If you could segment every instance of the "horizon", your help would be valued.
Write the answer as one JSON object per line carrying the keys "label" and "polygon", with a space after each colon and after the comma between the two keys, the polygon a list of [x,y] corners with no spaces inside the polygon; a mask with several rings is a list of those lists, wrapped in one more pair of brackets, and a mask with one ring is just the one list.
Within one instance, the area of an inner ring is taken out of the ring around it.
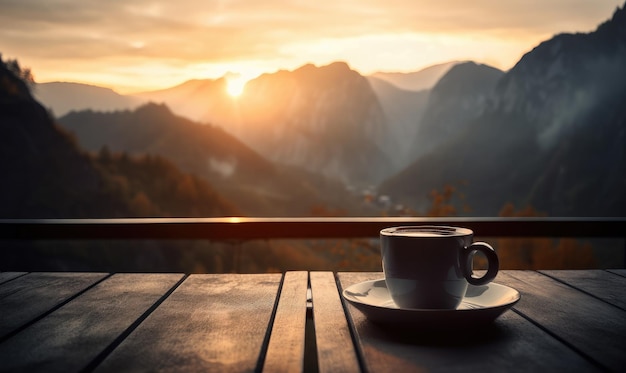
{"label": "horizon", "polygon": [[[83,85],[98,88],[110,89],[118,94],[131,96],[163,90],[167,90],[195,81],[217,81],[224,78],[227,82],[226,93],[232,96],[238,96],[243,93],[243,89],[246,83],[259,77],[266,74],[274,74],[283,71],[293,72],[307,65],[311,65],[312,63],[306,63],[293,69],[281,69],[269,72],[263,72],[257,75],[247,79],[242,79],[240,75],[232,72],[226,72],[223,76],[203,78],[192,78],[176,83],[172,85],[154,89],[155,90],[136,91],[132,91],[120,93],[114,88],[89,82],[83,82],[56,80],[48,81],[35,81],[35,85],[42,84],[49,84],[54,83]],[[313,64],[317,68],[321,68],[334,63],[340,63],[345,62],[351,70],[355,71],[366,78],[378,74],[413,74],[439,66],[450,64],[461,64],[469,62],[480,64],[480,62],[467,60],[463,61],[458,60],[454,60],[426,66],[414,71],[376,71],[369,74],[364,74],[354,68],[344,61],[332,61],[326,64]],[[389,81],[390,84],[394,84]]]}
{"label": "horizon", "polygon": [[377,72],[396,73],[416,72],[434,65],[455,61],[473,61],[507,71],[536,46],[560,33],[591,32],[612,16],[616,9],[624,5],[622,0],[582,1],[552,0],[548,2],[530,1],[509,4],[493,0],[483,0],[477,5],[458,0],[419,4],[406,0],[380,5],[374,1],[347,3],[321,2],[306,4],[293,1],[273,1],[249,4],[208,4],[191,0],[183,0],[172,7],[166,2],[135,0],[120,4],[101,4],[96,0],[70,4],[63,0],[51,0],[43,4],[25,5],[19,0],[3,0],[0,16],[0,52],[6,58],[17,59],[23,67],[30,68],[37,83],[64,82],[87,84],[111,89],[122,95],[169,88],[193,79],[217,79],[228,76],[247,81],[265,73],[296,69],[306,64],[323,66],[340,60],[365,77]]}

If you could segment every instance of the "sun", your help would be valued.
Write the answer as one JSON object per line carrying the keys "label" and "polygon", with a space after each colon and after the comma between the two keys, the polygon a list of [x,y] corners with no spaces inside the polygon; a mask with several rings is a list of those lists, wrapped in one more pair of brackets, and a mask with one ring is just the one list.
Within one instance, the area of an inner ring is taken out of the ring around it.
{"label": "sun", "polygon": [[244,91],[245,86],[247,82],[247,79],[240,75],[232,75],[227,78],[227,82],[226,91],[231,97],[236,98],[240,96]]}

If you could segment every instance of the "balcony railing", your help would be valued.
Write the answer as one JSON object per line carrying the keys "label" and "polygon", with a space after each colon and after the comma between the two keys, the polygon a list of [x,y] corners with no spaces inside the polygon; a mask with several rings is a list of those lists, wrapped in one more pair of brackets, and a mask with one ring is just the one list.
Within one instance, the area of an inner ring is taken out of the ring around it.
{"label": "balcony railing", "polygon": [[[610,245],[600,244],[614,254],[608,265],[626,268],[626,218],[505,218],[449,217],[444,218],[422,217],[383,217],[301,218],[255,218],[231,217],[227,218],[139,218],[117,219],[0,219],[0,250],[12,250],[15,241],[30,242],[67,240],[71,241],[100,240],[108,241],[145,240],[190,240],[223,241],[233,248],[232,253],[233,270],[237,270],[243,242],[258,240],[293,239],[344,239],[377,238],[381,229],[392,226],[429,224],[462,226],[472,229],[477,237],[500,238],[579,238],[584,239],[611,238]],[[96,256],[102,246],[95,246],[86,248]],[[10,251],[3,254],[13,255]]]}
{"label": "balcony railing", "polygon": [[474,230],[475,235],[490,237],[599,237],[626,238],[626,218],[498,218],[456,217],[436,218],[430,217],[296,218],[139,218],[117,219],[0,219],[0,239],[34,240],[47,239],[191,239],[226,240],[336,238],[350,238],[377,237],[381,229],[392,226],[433,224],[462,226]]}

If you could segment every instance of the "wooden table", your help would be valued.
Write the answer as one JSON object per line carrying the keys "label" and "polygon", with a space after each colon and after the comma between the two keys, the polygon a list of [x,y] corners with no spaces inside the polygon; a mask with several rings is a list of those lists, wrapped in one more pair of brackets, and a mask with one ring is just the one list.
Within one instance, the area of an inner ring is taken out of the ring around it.
{"label": "wooden table", "polygon": [[487,371],[624,371],[626,367],[626,269],[605,271],[501,271],[495,281],[519,289],[522,299],[492,324],[478,332],[449,334],[392,331],[368,321],[362,313],[343,301],[339,293],[345,287],[366,280],[381,278],[381,273],[288,272],[283,274],[193,274],[22,273],[0,272],[0,371],[186,371],[320,371],[324,372]]}

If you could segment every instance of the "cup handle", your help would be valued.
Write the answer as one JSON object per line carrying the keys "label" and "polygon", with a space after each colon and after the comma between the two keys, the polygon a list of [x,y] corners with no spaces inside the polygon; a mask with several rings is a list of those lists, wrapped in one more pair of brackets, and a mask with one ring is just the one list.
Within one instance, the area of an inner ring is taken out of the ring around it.
{"label": "cup handle", "polygon": [[[469,284],[474,285],[483,285],[492,281],[497,275],[499,268],[499,259],[494,249],[488,244],[484,242],[476,242],[465,248],[463,258],[465,277]],[[488,262],[488,269],[485,275],[481,277],[473,277],[472,268],[473,254],[478,251],[482,252],[485,256]]]}

